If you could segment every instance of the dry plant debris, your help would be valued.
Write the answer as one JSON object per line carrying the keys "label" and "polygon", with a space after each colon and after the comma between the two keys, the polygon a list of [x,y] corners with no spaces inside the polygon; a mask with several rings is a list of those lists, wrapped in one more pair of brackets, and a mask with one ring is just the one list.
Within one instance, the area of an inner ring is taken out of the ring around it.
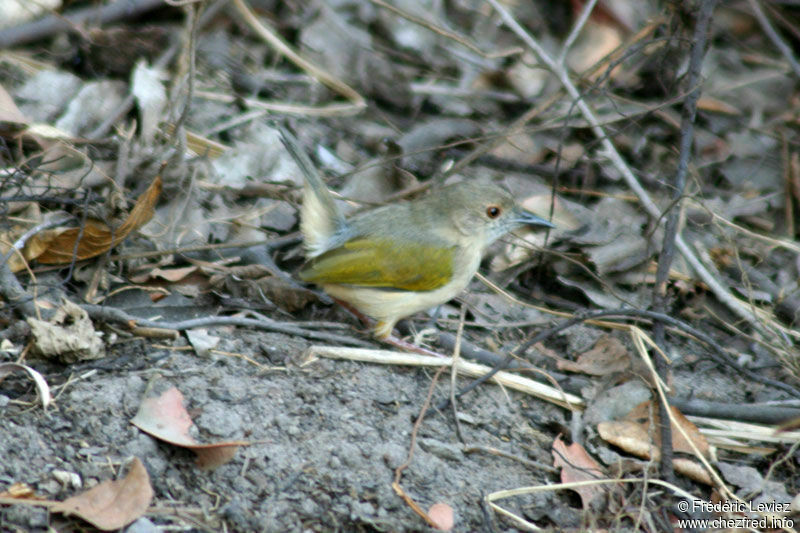
{"label": "dry plant debris", "polygon": [[142,402],[136,415],[130,422],[143,431],[159,439],[174,445],[190,449],[197,455],[197,463],[200,468],[211,469],[216,468],[233,459],[239,447],[250,445],[242,441],[204,444],[197,442],[190,433],[194,426],[189,414],[185,409],[183,396],[176,387],[165,387],[159,380],[155,380],[147,390],[153,390],[153,394],[159,390],[164,389],[160,394],[148,395]]}
{"label": "dry plant debris", "polygon": [[69,515],[76,515],[101,530],[110,531],[125,527],[143,515],[147,510],[153,497],[153,492],[146,468],[138,458],[134,458],[131,462],[127,474],[124,478],[113,481],[105,481],[85,492],[72,497],[51,507],[51,511]]}

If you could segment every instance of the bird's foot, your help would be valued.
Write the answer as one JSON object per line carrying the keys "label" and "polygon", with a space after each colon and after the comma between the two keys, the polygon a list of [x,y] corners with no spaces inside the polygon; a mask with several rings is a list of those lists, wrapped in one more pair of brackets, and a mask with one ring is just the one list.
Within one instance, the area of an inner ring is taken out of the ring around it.
{"label": "bird's foot", "polygon": [[448,357],[442,354],[411,343],[395,336],[392,332],[394,321],[390,323],[382,322],[376,322],[366,316],[349,303],[339,299],[333,298],[341,306],[359,320],[367,327],[377,329],[376,333],[379,340],[403,350],[424,355],[439,357]]}
{"label": "bird's foot", "polygon": [[425,355],[443,358],[448,356],[411,343],[395,336],[392,334],[380,340],[403,350]]}

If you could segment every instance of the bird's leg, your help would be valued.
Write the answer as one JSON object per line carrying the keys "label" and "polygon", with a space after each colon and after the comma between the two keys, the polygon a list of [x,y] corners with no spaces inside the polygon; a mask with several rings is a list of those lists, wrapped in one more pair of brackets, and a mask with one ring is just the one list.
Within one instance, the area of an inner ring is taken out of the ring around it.
{"label": "bird's leg", "polygon": [[430,356],[441,357],[447,357],[444,355],[413,344],[395,336],[393,332],[397,319],[387,321],[378,321],[374,329],[376,338],[384,342],[392,345],[403,350]]}
{"label": "bird's leg", "polygon": [[380,340],[403,350],[425,355],[443,358],[448,356],[413,344],[395,336],[394,334],[390,334],[389,336],[380,338]]}
{"label": "bird's leg", "polygon": [[359,311],[349,303],[336,298],[332,299],[358,319],[366,326],[374,329],[376,338],[381,341],[401,349],[407,351],[424,355],[439,357],[446,357],[446,355],[413,344],[398,337],[393,334],[394,322],[388,323],[379,321],[377,323]]}
{"label": "bird's leg", "polygon": [[336,298],[331,298],[351,314],[357,319],[362,322],[363,325],[371,329],[374,325],[374,321],[359,311],[353,306],[347,302]]}

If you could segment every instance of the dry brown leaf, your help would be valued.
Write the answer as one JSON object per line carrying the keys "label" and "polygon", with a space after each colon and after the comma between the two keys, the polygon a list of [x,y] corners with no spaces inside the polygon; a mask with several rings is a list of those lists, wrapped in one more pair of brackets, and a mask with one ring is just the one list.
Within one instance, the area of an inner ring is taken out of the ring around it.
{"label": "dry brown leaf", "polygon": [[710,475],[704,466],[697,462],[686,458],[673,458],[673,467],[676,471],[697,482],[710,486],[715,486],[715,484],[712,480]]}
{"label": "dry brown leaf", "polygon": [[17,370],[21,370],[27,373],[34,382],[38,393],[42,403],[43,409],[46,409],[53,400],[48,384],[42,375],[31,367],[20,363],[7,362],[5,363],[0,363],[0,382],[9,374]]}
{"label": "dry brown leaf", "polygon": [[[292,283],[282,277],[274,276],[267,276],[255,281],[255,288],[268,299],[277,305],[282,309],[291,313],[301,310],[309,304],[318,300],[318,296],[308,289]],[[251,298],[258,298],[255,294]]]}
{"label": "dry brown leaf", "polygon": [[29,262],[33,260],[44,252],[48,247],[54,236],[48,235],[44,235],[48,232],[43,232],[34,235],[26,241],[21,253],[13,253],[9,261],[9,265],[13,272],[17,272],[23,270]]}
{"label": "dry brown leaf", "polygon": [[597,341],[591,349],[579,355],[578,359],[574,362],[562,359],[557,362],[557,367],[562,370],[584,373],[589,375],[602,376],[627,370],[631,365],[631,359],[627,349],[623,343],[611,335],[604,334]]}
{"label": "dry brown leaf", "polygon": [[[599,435],[606,441],[635,456],[648,460],[660,461],[660,433],[656,419],[654,428],[650,426],[650,402],[644,402],[638,406],[628,415],[626,420],[605,422],[601,422],[597,427]],[[710,455],[707,441],[694,424],[689,421],[675,408],[671,407],[673,411],[673,416],[693,441],[700,452],[706,457]],[[697,481],[705,483],[710,479],[708,474],[702,466],[686,458],[675,458],[673,462],[677,471]],[[673,448],[676,452],[694,453],[686,440],[673,424],[672,430]],[[652,416],[657,419],[655,412]]]}
{"label": "dry brown leaf", "polygon": [[[43,222],[43,217],[40,206],[36,202],[18,203],[16,210],[14,203],[10,204],[8,215],[13,214],[15,219],[27,221],[25,224],[13,224],[0,233],[0,256],[5,256],[17,242],[32,226]],[[32,240],[36,238],[35,234],[25,244],[21,250],[16,250],[10,254],[7,263],[13,272],[18,272],[26,268],[26,266],[34,257],[42,252],[44,248],[37,248]],[[28,251],[29,246],[35,255]],[[13,219],[9,217],[9,222]]]}
{"label": "dry brown leaf", "polygon": [[606,421],[598,424],[597,428],[599,434],[603,440],[620,448],[628,453],[641,458],[648,459],[655,457],[656,460],[660,459],[660,450],[650,443],[648,434],[645,428],[640,424],[630,421]]}
{"label": "dry brown leaf", "polygon": [[657,461],[660,460],[660,449],[650,441],[650,436],[644,426],[638,423],[631,421],[623,420],[621,421],[609,421],[599,423],[597,428],[600,435],[604,440],[637,457],[648,460],[653,459]]}
{"label": "dry brown leaf", "polygon": [[17,125],[24,125],[29,123],[29,121],[23,114],[16,105],[12,97],[1,84],[0,87],[0,126],[4,123],[9,123]]}
{"label": "dry brown leaf", "polygon": [[[252,264],[233,266],[221,268],[217,267],[221,273],[213,275],[211,279],[214,280],[216,276],[223,276],[230,275],[245,279],[257,279],[266,276],[275,275],[273,269],[265,265],[254,263]],[[213,280],[211,284],[215,284]]]}
{"label": "dry brown leaf", "polygon": [[[694,443],[697,448],[704,457],[710,458],[709,445],[705,437],[694,424],[687,419],[676,407],[670,406],[673,416],[684,431]],[[652,418],[656,428],[659,428],[659,421],[658,408],[650,402],[645,402],[635,407],[626,417],[626,419],[641,424],[647,433],[651,421],[650,414],[652,411]],[[688,442],[673,424],[672,431],[672,446],[675,451],[689,454],[693,454],[694,452]],[[654,436],[656,446],[660,446],[660,431],[657,430],[652,432]]]}
{"label": "dry brown leaf", "polygon": [[[151,219],[154,213],[154,207],[161,193],[162,183],[160,176],[157,176],[149,187],[137,200],[127,219],[117,228],[113,230],[104,222],[97,220],[87,220],[83,228],[73,228],[50,231],[54,236],[48,242],[47,249],[35,258],[41,263],[48,264],[60,264],[72,262],[76,241],[80,237],[75,256],[76,260],[81,260],[97,256],[107,251],[121,242],[133,231],[141,227]],[[41,239],[48,239],[44,235]]]}
{"label": "dry brown leaf", "polygon": [[200,468],[211,469],[226,463],[233,458],[239,446],[246,446],[250,444],[245,441],[233,441],[210,444],[199,444],[189,433],[193,423],[190,416],[184,407],[184,397],[176,387],[170,387],[158,396],[148,397],[143,400],[136,415],[130,422],[138,428],[154,437],[174,445],[190,449],[197,455],[197,464]]}
{"label": "dry brown leaf", "polygon": [[[595,68],[597,64],[617,49],[623,42],[624,32],[613,24],[597,21],[593,24],[588,24],[577,40],[567,56],[567,62],[570,68],[578,72],[583,72]],[[595,70],[589,74],[589,80],[594,81],[602,75],[606,75],[605,69]],[[610,73],[612,80],[620,72],[621,68],[618,64]]]}
{"label": "dry brown leaf", "polygon": [[134,458],[125,478],[114,481],[105,481],[83,493],[68,499],[52,507],[52,511],[68,515],[76,515],[99,529],[106,531],[123,528],[145,514],[154,495],[146,469],[138,458]]}
{"label": "dry brown leaf", "polygon": [[105,356],[105,346],[102,339],[97,336],[94,326],[86,311],[76,304],[65,299],[48,321],[40,320],[33,317],[26,318],[31,329],[32,341],[32,350],[37,354],[47,358],[56,358],[62,362],[69,364],[85,360],[98,359]]}
{"label": "dry brown leaf", "polygon": [[318,296],[312,291],[296,283],[274,274],[272,270],[262,265],[244,265],[242,266],[228,267],[221,273],[213,275],[208,281],[211,286],[219,289],[223,288],[227,292],[238,297],[242,297],[252,301],[262,301],[266,299],[288,312],[292,313],[300,310],[310,303],[318,301]]}
{"label": "dry brown leaf", "polygon": [[[607,479],[601,467],[588,453],[582,446],[576,443],[567,446],[559,436],[554,442],[552,448],[552,454],[554,458],[554,466],[561,467],[561,481],[565,483],[580,481]],[[582,503],[584,509],[589,509],[592,502],[605,494],[606,491],[602,485],[594,485],[592,486],[579,487],[571,489],[580,495]]]}
{"label": "dry brown leaf", "polygon": [[189,267],[173,268],[169,269],[155,268],[149,271],[130,277],[130,280],[135,283],[143,283],[157,279],[160,279],[172,282],[176,282],[182,280],[191,274],[199,270],[198,266],[187,266]]}
{"label": "dry brown leaf", "polygon": [[699,110],[721,113],[721,114],[738,115],[742,114],[740,110],[729,103],[706,95],[699,97],[697,102],[697,106]]}
{"label": "dry brown leaf", "polygon": [[[648,460],[660,461],[660,448],[650,443],[649,436],[646,428],[642,425],[632,421],[616,421],[598,423],[598,432],[604,440],[635,456]],[[675,457],[673,461],[673,468],[678,472],[696,481],[709,485],[713,485],[710,476],[705,468],[697,462],[683,457]]]}
{"label": "dry brown leaf", "polygon": [[25,483],[18,482],[12,484],[6,491],[0,491],[0,498],[25,499],[41,499],[36,497],[35,491],[32,487]]}

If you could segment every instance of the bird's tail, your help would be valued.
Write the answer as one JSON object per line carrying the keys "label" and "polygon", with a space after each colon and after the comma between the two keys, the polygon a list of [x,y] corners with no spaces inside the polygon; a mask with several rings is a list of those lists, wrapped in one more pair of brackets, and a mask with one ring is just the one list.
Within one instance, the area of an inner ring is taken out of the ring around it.
{"label": "bird's tail", "polygon": [[294,135],[283,127],[279,127],[282,142],[304,175],[305,186],[301,211],[301,230],[307,257],[312,258],[328,250],[336,240],[336,236],[342,233],[346,227],[344,217],[334,202],[333,197],[307,154],[303,151]]}

